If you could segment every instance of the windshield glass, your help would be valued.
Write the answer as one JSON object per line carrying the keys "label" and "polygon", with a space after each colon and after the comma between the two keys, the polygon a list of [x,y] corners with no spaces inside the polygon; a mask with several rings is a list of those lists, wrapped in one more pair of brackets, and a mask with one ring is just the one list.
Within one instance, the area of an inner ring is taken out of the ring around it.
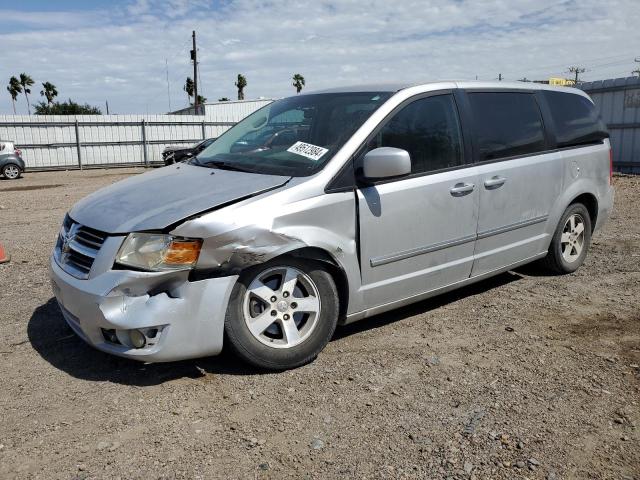
{"label": "windshield glass", "polygon": [[320,170],[375,110],[392,95],[388,92],[352,92],[302,95],[276,101],[250,115],[222,135],[212,144],[191,160],[192,164],[215,168],[223,168],[268,174],[298,176],[308,176]]}

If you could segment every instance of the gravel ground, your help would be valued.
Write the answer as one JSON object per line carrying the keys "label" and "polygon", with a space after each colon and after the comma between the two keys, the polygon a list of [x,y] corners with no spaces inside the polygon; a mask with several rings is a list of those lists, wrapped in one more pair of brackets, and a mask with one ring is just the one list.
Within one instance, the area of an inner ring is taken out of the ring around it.
{"label": "gravel ground", "polygon": [[315,362],[298,370],[275,374],[253,371],[227,353],[219,357],[169,364],[146,365],[108,356],[83,344],[65,324],[52,297],[47,274],[48,258],[62,217],[72,204],[89,192],[143,170],[131,169],[27,174],[21,181],[0,181],[0,240],[14,258],[0,268],[0,478],[195,478],[347,478],[640,479],[640,208],[640,177],[616,177],[616,209],[606,228],[595,236],[586,264],[576,274],[554,278],[530,266],[452,293],[339,329],[335,338]]}

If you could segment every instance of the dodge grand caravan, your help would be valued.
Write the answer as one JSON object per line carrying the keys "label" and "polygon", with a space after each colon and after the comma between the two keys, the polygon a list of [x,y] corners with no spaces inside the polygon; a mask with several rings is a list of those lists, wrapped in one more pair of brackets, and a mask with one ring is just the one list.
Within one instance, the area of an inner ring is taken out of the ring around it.
{"label": "dodge grand caravan", "polygon": [[572,273],[585,261],[592,233],[604,225],[613,205],[609,137],[588,96],[579,90],[522,83],[441,82],[415,86],[379,86],[331,90],[283,99],[252,113],[187,163],[173,165],[116,183],[81,200],[66,215],[49,265],[54,292],[67,323],[82,339],[102,351],[144,361],[159,362],[219,354],[225,342],[246,362],[272,369],[292,368],[313,360],[331,338],[337,325],[351,322],[475,282],[538,259],[555,273]]}

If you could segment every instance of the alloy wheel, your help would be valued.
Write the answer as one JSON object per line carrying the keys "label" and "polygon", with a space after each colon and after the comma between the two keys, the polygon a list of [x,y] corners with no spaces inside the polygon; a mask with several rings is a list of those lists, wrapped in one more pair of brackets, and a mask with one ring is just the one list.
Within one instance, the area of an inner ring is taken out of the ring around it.
{"label": "alloy wheel", "polygon": [[579,214],[576,213],[569,216],[563,228],[560,240],[563,259],[568,263],[572,263],[579,259],[584,248],[585,236],[584,232],[585,226],[583,217]]}
{"label": "alloy wheel", "polygon": [[321,310],[321,303],[318,288],[309,276],[296,268],[288,266],[270,268],[260,273],[250,284],[245,295],[243,303],[243,312],[244,320],[251,334],[260,342],[274,348],[291,348],[305,341],[311,334],[318,323]]}
{"label": "alloy wheel", "polygon": [[4,176],[8,179],[14,179],[18,178],[20,173],[20,169],[16,166],[11,164],[5,167],[3,171]]}

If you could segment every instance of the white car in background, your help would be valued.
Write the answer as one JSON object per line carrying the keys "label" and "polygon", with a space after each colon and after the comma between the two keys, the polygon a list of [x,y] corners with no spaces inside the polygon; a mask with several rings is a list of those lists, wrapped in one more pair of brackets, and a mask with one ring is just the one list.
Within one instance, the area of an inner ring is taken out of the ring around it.
{"label": "white car in background", "polygon": [[0,172],[6,179],[11,180],[18,179],[25,169],[25,164],[21,156],[21,151],[15,147],[13,142],[0,140]]}

